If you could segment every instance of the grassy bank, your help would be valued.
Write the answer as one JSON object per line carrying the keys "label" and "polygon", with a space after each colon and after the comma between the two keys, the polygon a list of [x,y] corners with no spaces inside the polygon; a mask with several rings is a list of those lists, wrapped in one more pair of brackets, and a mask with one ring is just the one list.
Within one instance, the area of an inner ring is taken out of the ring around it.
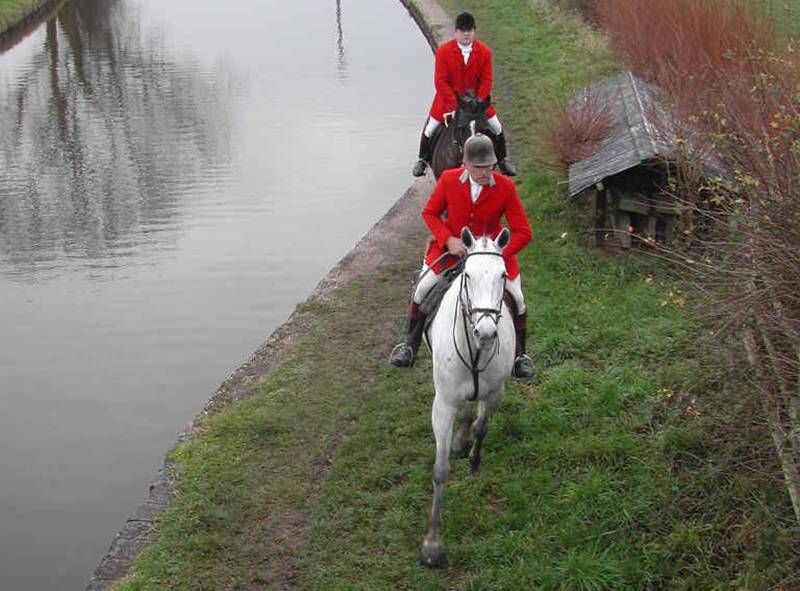
{"label": "grassy bank", "polygon": [[31,13],[48,0],[0,0],[0,33],[15,24],[27,15]]}
{"label": "grassy bank", "polygon": [[183,485],[181,495],[164,517],[160,541],[141,556],[132,578],[117,587],[126,591],[177,589],[528,589],[593,591],[611,589],[796,589],[798,532],[791,529],[791,510],[775,471],[762,431],[748,419],[755,414],[727,376],[728,360],[706,359],[696,348],[699,327],[689,322],[687,310],[695,296],[651,263],[607,256],[582,247],[574,236],[556,177],[536,169],[534,125],[543,103],[618,67],[602,41],[576,20],[538,0],[445,1],[450,14],[466,8],[477,15],[480,35],[494,47],[497,75],[494,95],[521,172],[520,194],[531,217],[536,240],[521,256],[530,318],[531,350],[541,370],[536,384],[511,383],[507,399],[489,426],[480,476],[468,478],[465,463],[455,462],[445,497],[443,532],[451,566],[438,572],[419,567],[417,555],[430,503],[433,442],[429,421],[432,389],[428,354],[410,372],[391,368],[383,360],[403,324],[409,287],[419,248],[412,248],[403,259],[347,286],[335,301],[307,305],[319,320],[288,363],[276,370],[257,398],[226,410],[202,426],[200,435],[175,450]]}

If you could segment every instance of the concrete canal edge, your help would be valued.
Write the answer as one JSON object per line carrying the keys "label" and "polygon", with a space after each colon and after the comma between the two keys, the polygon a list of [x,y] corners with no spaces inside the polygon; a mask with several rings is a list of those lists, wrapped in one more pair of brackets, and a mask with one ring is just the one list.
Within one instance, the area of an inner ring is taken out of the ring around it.
{"label": "concrete canal edge", "polygon": [[411,16],[415,21],[421,31],[428,41],[434,53],[440,44],[445,40],[449,31],[452,26],[452,19],[437,2],[436,0],[400,0]]}
{"label": "concrete canal edge", "polygon": [[[433,178],[429,175],[415,181],[410,187],[356,245],[316,286],[306,303],[335,298],[340,288],[356,277],[366,274],[383,264],[394,260],[404,244],[423,229],[420,212],[433,187]],[[147,498],[126,521],[125,525],[115,536],[107,552],[90,578],[86,591],[108,590],[113,583],[126,575],[131,565],[142,550],[155,541],[158,534],[157,521],[176,495],[180,484],[175,475],[174,465],[167,456],[150,484]],[[273,368],[289,357],[296,342],[310,331],[316,321],[312,313],[306,312],[301,305],[255,352],[220,385],[204,406],[198,418],[208,416],[232,403],[254,396]],[[435,0],[400,0],[425,36],[432,48],[436,48],[451,25],[451,19]],[[194,422],[178,435],[175,446],[192,434]]]}

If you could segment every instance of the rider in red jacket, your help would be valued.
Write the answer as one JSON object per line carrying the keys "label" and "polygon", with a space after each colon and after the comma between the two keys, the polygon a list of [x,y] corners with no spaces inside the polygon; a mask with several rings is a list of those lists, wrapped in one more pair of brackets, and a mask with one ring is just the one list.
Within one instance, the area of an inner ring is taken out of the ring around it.
{"label": "rider in red jacket", "polygon": [[[436,50],[434,81],[436,91],[427,122],[422,134],[420,142],[419,160],[415,164],[412,172],[413,176],[423,176],[432,156],[432,145],[431,139],[435,131],[443,122],[446,114],[454,112],[457,108],[457,96],[463,95],[470,90],[475,92],[479,101],[485,101],[490,98],[493,78],[491,49],[475,38],[475,18],[470,14],[465,12],[457,16],[455,23],[454,39],[444,43]],[[490,105],[486,112],[489,126],[494,136],[495,150],[500,171],[509,176],[516,175],[515,167],[507,157],[506,143],[501,124],[494,108]]]}
{"label": "rider in red jacket", "polygon": [[[527,316],[521,284],[520,269],[515,256],[532,238],[531,228],[512,180],[493,171],[497,161],[491,139],[479,133],[466,141],[464,149],[464,167],[444,171],[421,214],[433,237],[412,300],[406,341],[396,346],[390,356],[390,363],[403,367],[413,365],[422,338],[426,317],[419,307],[428,293],[442,278],[441,271],[453,265],[466,254],[466,249],[460,238],[461,229],[467,225],[475,236],[487,235],[494,240],[502,229],[501,219],[504,215],[512,236],[503,253],[507,274],[506,289],[512,297],[514,322],[516,337],[516,356],[513,373],[514,377],[529,378],[534,375],[533,361],[525,353],[526,322]],[[440,264],[436,264],[445,252],[451,254]]]}

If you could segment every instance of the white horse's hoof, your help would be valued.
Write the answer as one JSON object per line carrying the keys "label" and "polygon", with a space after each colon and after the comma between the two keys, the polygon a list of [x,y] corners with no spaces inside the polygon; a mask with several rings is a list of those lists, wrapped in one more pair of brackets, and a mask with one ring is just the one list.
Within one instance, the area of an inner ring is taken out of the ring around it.
{"label": "white horse's hoof", "polygon": [[441,540],[431,541],[427,539],[423,541],[420,555],[421,563],[425,566],[432,568],[441,568],[445,566],[447,561],[444,546]]}

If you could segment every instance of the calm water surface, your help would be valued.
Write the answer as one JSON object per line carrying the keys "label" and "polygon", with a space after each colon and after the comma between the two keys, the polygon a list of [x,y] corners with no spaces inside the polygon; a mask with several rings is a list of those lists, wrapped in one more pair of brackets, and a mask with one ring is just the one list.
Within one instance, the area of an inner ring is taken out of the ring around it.
{"label": "calm water surface", "polygon": [[146,497],[148,483],[175,436],[227,374],[240,364],[405,190],[432,88],[431,50],[397,0],[169,0],[69,0],[56,16],[0,56],[0,590],[80,590],[128,514]]}

